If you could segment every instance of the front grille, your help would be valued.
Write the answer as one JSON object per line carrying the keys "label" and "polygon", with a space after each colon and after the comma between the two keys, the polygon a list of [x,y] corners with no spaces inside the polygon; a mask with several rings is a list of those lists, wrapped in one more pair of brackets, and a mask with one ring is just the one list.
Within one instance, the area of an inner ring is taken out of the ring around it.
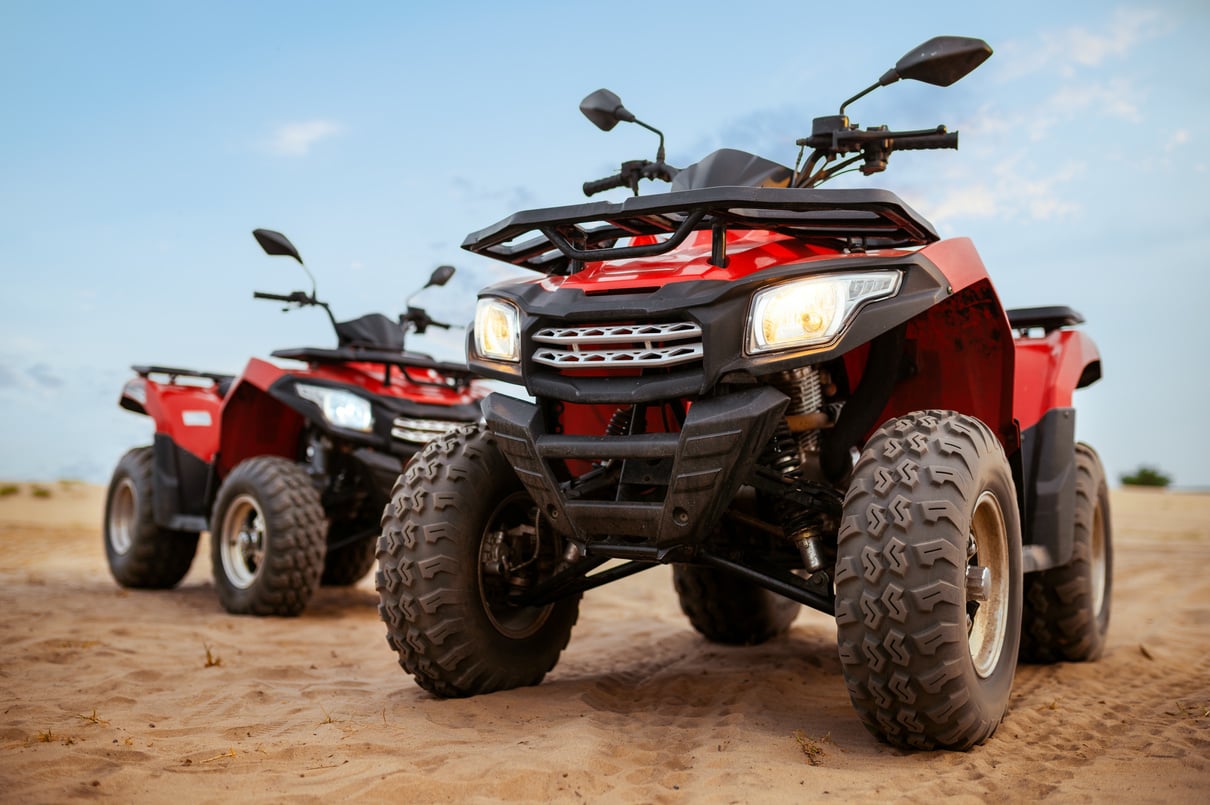
{"label": "front grille", "polygon": [[442,434],[447,433],[466,423],[458,421],[450,421],[397,417],[392,424],[391,436],[399,440],[423,444]]}
{"label": "front grille", "polygon": [[701,327],[693,322],[673,322],[569,327],[546,327],[539,330],[532,337],[536,345],[532,359],[537,363],[560,369],[638,367],[669,367],[700,361],[703,354]]}

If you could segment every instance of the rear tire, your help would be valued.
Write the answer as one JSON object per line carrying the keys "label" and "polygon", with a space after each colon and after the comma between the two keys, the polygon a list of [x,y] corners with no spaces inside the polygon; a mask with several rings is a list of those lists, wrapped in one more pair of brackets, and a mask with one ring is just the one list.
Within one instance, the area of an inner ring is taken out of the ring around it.
{"label": "rear tire", "polygon": [[1040,663],[1093,661],[1103,654],[1110,615],[1113,558],[1108,489],[1099,456],[1090,446],[1080,443],[1075,447],[1076,493],[1072,559],[1065,565],[1026,576],[1021,655],[1025,661]]}
{"label": "rear tire", "polygon": [[[758,645],[787,632],[802,606],[797,603],[727,571],[710,566],[674,564],[672,569],[674,585],[682,611],[688,618],[693,628],[711,642],[729,645]],[[729,529],[723,540],[730,542],[741,538],[724,522],[718,528]]]}
{"label": "rear tire", "polygon": [[320,586],[348,586],[358,583],[375,565],[376,538],[369,537],[335,548],[329,548],[326,552]]}
{"label": "rear tire", "polygon": [[212,568],[220,603],[231,614],[295,616],[302,612],[319,583],[325,557],[327,525],[319,494],[301,466],[277,456],[260,456],[241,461],[223,481],[216,500],[211,521]]}
{"label": "rear tire", "polygon": [[492,437],[482,429],[466,428],[436,438],[414,457],[396,483],[383,516],[383,531],[378,543],[376,585],[380,598],[379,613],[387,628],[387,642],[399,657],[399,663],[421,687],[441,697],[463,697],[537,684],[556,663],[578,616],[580,593],[538,607],[509,605],[505,593],[541,582],[562,562],[563,542],[537,514],[536,507]]}
{"label": "rear tire", "polygon": [[965,750],[990,738],[1007,711],[1018,653],[1022,588],[1020,522],[1011,470],[998,441],[982,422],[954,412],[923,410],[889,421],[873,435],[857,462],[845,501],[839,536],[836,587],[836,613],[839,653],[852,702],[867,729],[882,741],[904,748]]}
{"label": "rear tire", "polygon": [[107,493],[103,532],[107,562],[114,578],[120,585],[130,588],[167,589],[174,587],[186,576],[196,552],[199,534],[162,528],[155,524],[153,513],[153,448],[147,446],[133,449],[124,454],[116,466]]}

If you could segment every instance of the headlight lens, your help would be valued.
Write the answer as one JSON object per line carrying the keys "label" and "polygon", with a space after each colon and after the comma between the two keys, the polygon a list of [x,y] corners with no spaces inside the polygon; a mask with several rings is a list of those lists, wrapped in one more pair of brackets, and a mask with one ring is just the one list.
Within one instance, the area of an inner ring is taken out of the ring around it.
{"label": "headlight lens", "polygon": [[478,300],[475,313],[474,334],[476,350],[481,357],[502,361],[518,362],[520,358],[520,336],[519,311],[513,304],[498,298],[486,297]]}
{"label": "headlight lens", "polygon": [[369,432],[373,424],[372,408],[369,401],[346,390],[302,384],[297,384],[295,388],[299,396],[318,405],[327,421],[334,426],[356,431]]}
{"label": "headlight lens", "polygon": [[762,289],[754,295],[748,323],[748,352],[752,354],[827,343],[838,334],[861,305],[872,300],[893,296],[898,291],[901,272],[894,270],[872,272],[823,275],[783,283]]}

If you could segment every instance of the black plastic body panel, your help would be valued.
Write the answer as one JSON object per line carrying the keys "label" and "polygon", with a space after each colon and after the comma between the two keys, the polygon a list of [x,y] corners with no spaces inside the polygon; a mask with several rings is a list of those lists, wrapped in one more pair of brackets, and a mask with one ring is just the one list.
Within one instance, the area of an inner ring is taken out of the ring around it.
{"label": "black plastic body panel", "polygon": [[1043,548],[1045,553],[1035,552],[1037,558],[1027,571],[1040,570],[1068,563],[1072,557],[1076,498],[1075,448],[1075,408],[1056,408],[1047,412],[1036,425],[1023,431],[1021,441],[1021,460],[1024,510],[1023,527],[1023,544]]}
{"label": "black plastic body panel", "polygon": [[196,532],[206,530],[209,511],[208,487],[211,470],[210,465],[177,445],[168,435],[156,433],[153,442],[153,484],[154,488],[153,515],[156,524],[164,528]]}
{"label": "black plastic body panel", "polygon": [[[698,280],[668,283],[651,292],[589,296],[578,290],[561,290],[553,293],[534,283],[511,283],[494,285],[483,293],[512,300],[521,312],[521,363],[506,365],[477,358],[473,348],[473,331],[467,339],[471,366],[479,374],[512,383],[524,383],[529,395],[581,403],[631,404],[682,397],[699,397],[709,393],[724,375],[736,372],[758,378],[789,368],[829,360],[867,342],[937,304],[951,293],[942,272],[928,259],[915,253],[894,257],[840,258],[793,264],[758,272],[736,282]],[[863,305],[837,341],[813,347],[752,356],[744,354],[747,315],[752,296],[759,288],[779,282],[838,271],[874,271],[895,268],[902,273],[902,284],[896,296]],[[646,370],[642,377],[613,373],[606,377],[567,375],[533,361],[534,335],[542,326],[634,322],[662,322],[688,319],[702,327],[702,363],[664,371]]]}
{"label": "black plastic body panel", "polygon": [[[499,445],[542,512],[565,535],[590,547],[594,541],[617,541],[659,549],[698,544],[714,526],[752,470],[762,445],[769,439],[789,400],[785,395],[767,386],[704,400],[691,405],[680,433],[609,437],[563,435],[547,431],[538,405],[496,393],[486,397],[483,404],[485,418]],[[655,492],[644,500],[581,500],[565,492],[549,462],[553,460],[589,457],[624,461],[621,476],[631,482],[649,484]]]}
{"label": "black plastic body panel", "polygon": [[400,416],[456,422],[476,422],[480,417],[480,409],[477,403],[437,407],[402,398],[369,394],[360,395],[370,402],[374,417],[373,431],[365,432],[336,427],[330,424],[316,404],[299,396],[295,388],[298,383],[348,391],[348,385],[319,378],[300,378],[286,373],[271,384],[268,392],[273,398],[296,412],[317,429],[335,440],[359,447],[367,447],[395,456],[410,457],[419,446],[395,439],[390,435],[394,419]]}

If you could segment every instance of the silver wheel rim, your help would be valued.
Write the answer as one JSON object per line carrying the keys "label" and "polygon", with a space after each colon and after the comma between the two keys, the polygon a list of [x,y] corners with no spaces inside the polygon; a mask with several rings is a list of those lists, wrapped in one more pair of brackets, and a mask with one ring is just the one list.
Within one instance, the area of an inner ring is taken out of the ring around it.
{"label": "silver wheel rim", "polygon": [[1094,510],[1090,544],[1091,584],[1092,611],[1095,616],[1099,617],[1104,604],[1107,581],[1107,558],[1105,530],[1101,504],[1099,498]]}
{"label": "silver wheel rim", "polygon": [[113,492],[110,502],[110,510],[108,520],[108,538],[111,549],[118,555],[125,555],[133,546],[137,504],[135,488],[131,478],[123,478]]}
{"label": "silver wheel rim", "polygon": [[219,538],[219,552],[224,573],[231,584],[240,589],[247,589],[255,582],[263,567],[266,553],[267,537],[264,516],[255,498],[247,494],[241,494],[236,497],[228,507],[222,523]]}
{"label": "silver wheel rim", "polygon": [[986,600],[980,601],[967,594],[968,634],[970,655],[977,675],[984,679],[992,674],[998,664],[1007,632],[1010,594],[1010,583],[1006,525],[1001,507],[995,495],[985,490],[978,498],[971,521],[970,546],[973,552],[969,558],[968,566],[986,568],[990,576],[990,584],[986,591]]}

